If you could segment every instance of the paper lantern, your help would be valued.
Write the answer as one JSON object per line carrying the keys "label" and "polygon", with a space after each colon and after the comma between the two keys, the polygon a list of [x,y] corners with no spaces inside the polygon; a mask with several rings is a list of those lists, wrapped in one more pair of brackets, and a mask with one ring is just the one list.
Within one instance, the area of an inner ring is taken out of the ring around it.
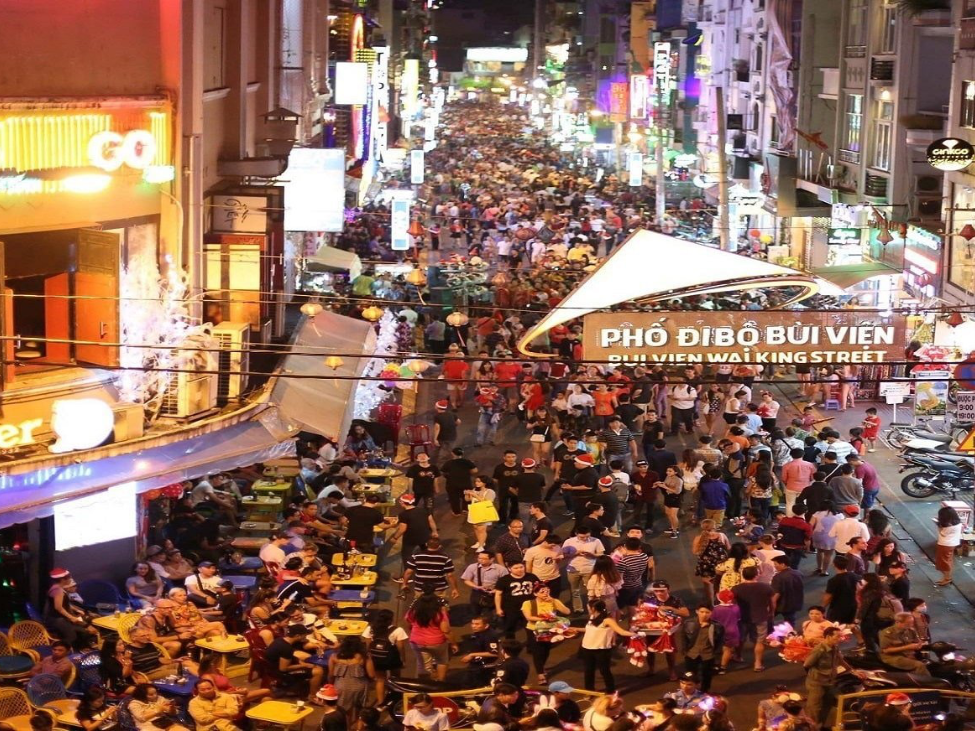
{"label": "paper lantern", "polygon": [[145,501],[152,501],[157,499],[163,496],[163,492],[162,489],[154,489],[142,494]]}
{"label": "paper lantern", "polygon": [[748,236],[751,238],[759,238],[761,234],[761,232],[757,229],[750,229],[748,232]]}
{"label": "paper lantern", "polygon": [[426,276],[422,270],[418,267],[408,272],[405,277],[406,282],[415,286],[420,287],[426,284],[427,280]]}
{"label": "paper lantern", "polygon": [[378,376],[384,380],[383,385],[390,389],[394,388],[396,385],[396,380],[400,378],[399,367],[395,364],[387,364]]}
{"label": "paper lantern", "polygon": [[413,220],[408,229],[407,228],[407,232],[411,237],[417,238],[423,236],[425,232],[423,225],[417,220]]}
{"label": "paper lantern", "polygon": [[446,323],[451,326],[457,328],[462,327],[469,322],[469,317],[463,313],[456,311],[446,317]]}
{"label": "paper lantern", "polygon": [[171,499],[178,499],[182,497],[184,489],[182,483],[173,483],[162,488],[161,491],[164,496]]}
{"label": "paper lantern", "polygon": [[324,362],[325,366],[330,367],[333,371],[345,363],[341,357],[333,355],[326,358]]}
{"label": "paper lantern", "polygon": [[399,366],[399,375],[406,378],[413,378],[415,375],[411,368],[405,363]]}
{"label": "paper lantern", "polygon": [[383,309],[375,305],[372,305],[362,310],[362,317],[368,321],[375,322],[379,320],[383,315]]}
{"label": "paper lantern", "polygon": [[764,234],[759,237],[760,242],[767,245],[773,243],[773,236],[769,234]]}
{"label": "paper lantern", "polygon": [[314,317],[323,311],[323,306],[317,302],[307,302],[301,305],[300,310],[303,314],[309,317]]}
{"label": "paper lantern", "polygon": [[432,364],[428,361],[421,359],[410,359],[404,364],[408,367],[412,374],[419,375],[421,374],[430,368]]}

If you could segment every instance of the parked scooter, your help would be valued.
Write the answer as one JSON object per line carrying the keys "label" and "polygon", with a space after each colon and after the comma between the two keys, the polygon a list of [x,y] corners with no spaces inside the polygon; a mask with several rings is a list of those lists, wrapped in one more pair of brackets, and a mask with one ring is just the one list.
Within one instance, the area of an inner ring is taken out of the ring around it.
{"label": "parked scooter", "polygon": [[909,496],[922,499],[940,493],[952,496],[955,492],[975,489],[975,459],[966,455],[904,454],[899,472],[911,471],[901,480],[901,490]]}
{"label": "parked scooter", "polygon": [[857,650],[844,654],[845,659],[855,668],[866,671],[879,683],[894,681],[898,687],[951,688],[964,691],[971,691],[974,687],[975,659],[967,658],[957,653],[957,646],[946,642],[936,642],[924,646],[922,652],[929,653],[935,657],[925,661],[930,677],[921,674],[907,673],[887,665],[883,662],[877,653],[867,650]]}

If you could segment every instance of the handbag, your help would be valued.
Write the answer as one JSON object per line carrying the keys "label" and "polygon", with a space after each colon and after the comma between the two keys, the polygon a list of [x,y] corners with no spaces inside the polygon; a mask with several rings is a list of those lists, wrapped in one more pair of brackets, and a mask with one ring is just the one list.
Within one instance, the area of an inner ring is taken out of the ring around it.
{"label": "handbag", "polygon": [[499,514],[493,502],[486,500],[471,502],[468,513],[470,522],[476,524],[480,523],[495,522],[499,520]]}
{"label": "handbag", "polygon": [[547,437],[550,427],[546,427],[544,432],[540,434],[536,433],[531,434],[529,438],[530,442],[538,443],[542,443],[546,441]]}
{"label": "handbag", "polygon": [[[478,594],[477,603],[480,608],[494,608],[495,606],[493,593],[488,591],[480,591],[479,589]],[[477,566],[476,573],[477,586],[483,586],[482,581],[482,569],[480,565]]]}

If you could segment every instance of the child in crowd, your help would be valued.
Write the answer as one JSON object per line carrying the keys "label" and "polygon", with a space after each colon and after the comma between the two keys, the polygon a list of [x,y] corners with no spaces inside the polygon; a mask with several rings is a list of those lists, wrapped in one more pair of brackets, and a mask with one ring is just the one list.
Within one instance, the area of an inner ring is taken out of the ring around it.
{"label": "child in crowd", "polygon": [[862,455],[866,453],[866,445],[863,436],[863,429],[860,427],[854,427],[849,430],[849,441],[856,451],[857,454]]}
{"label": "child in crowd", "polygon": [[866,410],[862,425],[863,432],[862,435],[867,445],[867,451],[873,453],[875,449],[881,423],[877,408],[871,407]]}

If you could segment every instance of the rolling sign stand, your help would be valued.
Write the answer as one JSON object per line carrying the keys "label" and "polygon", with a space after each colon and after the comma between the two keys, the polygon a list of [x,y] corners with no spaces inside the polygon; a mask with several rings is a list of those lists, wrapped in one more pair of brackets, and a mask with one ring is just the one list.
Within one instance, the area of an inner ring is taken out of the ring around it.
{"label": "rolling sign stand", "polygon": [[879,395],[885,398],[887,404],[892,405],[892,421],[897,423],[897,406],[910,397],[911,386],[910,382],[880,382],[878,391]]}

